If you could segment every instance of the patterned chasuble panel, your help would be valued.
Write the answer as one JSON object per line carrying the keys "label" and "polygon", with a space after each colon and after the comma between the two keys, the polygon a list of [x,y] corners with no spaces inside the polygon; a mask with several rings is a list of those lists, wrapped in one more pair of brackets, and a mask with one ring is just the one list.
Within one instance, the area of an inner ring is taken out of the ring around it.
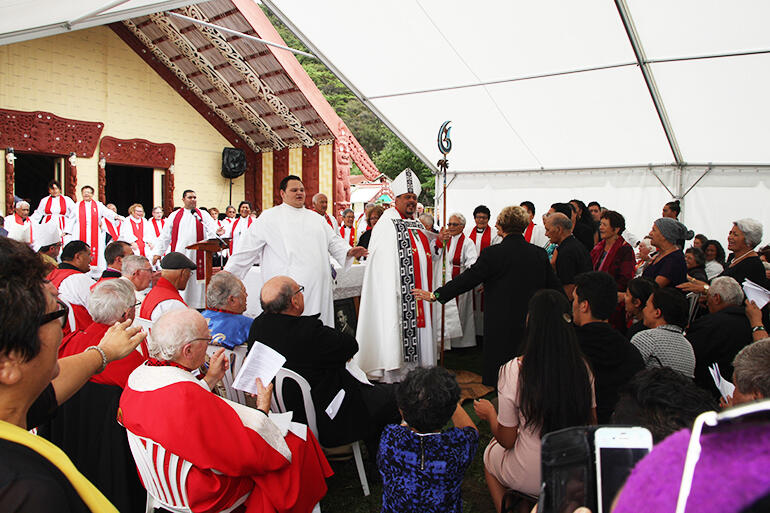
{"label": "patterned chasuble panel", "polygon": [[412,247],[409,234],[409,229],[423,229],[422,225],[417,220],[399,219],[392,219],[396,230],[400,275],[401,309],[402,342],[404,362],[420,364],[420,355],[417,334],[417,304],[412,292],[416,285]]}

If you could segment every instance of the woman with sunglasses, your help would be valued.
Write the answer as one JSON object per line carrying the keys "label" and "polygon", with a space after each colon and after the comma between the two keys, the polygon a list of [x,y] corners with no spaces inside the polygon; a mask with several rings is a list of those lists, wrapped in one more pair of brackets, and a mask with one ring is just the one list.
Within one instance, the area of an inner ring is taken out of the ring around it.
{"label": "woman with sunglasses", "polygon": [[0,238],[0,366],[0,455],[0,479],[4,510],[45,512],[52,511],[117,511],[106,498],[78,471],[64,453],[54,445],[27,432],[52,416],[58,406],[74,394],[93,375],[104,369],[108,363],[130,354],[145,336],[138,328],[128,328],[130,322],[116,325],[109,329],[102,340],[82,353],[58,360],[58,351],[62,336],[62,327],[68,312],[67,306],[57,299],[54,287],[44,281],[45,270],[41,261],[28,246],[6,238]]}

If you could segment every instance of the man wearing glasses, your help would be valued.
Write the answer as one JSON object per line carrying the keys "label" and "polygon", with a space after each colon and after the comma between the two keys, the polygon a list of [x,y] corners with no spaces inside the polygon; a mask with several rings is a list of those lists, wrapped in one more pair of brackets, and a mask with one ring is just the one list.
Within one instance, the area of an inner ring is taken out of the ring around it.
{"label": "man wearing glasses", "polygon": [[174,310],[187,308],[188,306],[180,294],[179,290],[184,290],[197,267],[198,266],[183,254],[178,252],[171,252],[161,259],[161,276],[147,295],[140,308],[140,318],[156,322],[164,313]]}

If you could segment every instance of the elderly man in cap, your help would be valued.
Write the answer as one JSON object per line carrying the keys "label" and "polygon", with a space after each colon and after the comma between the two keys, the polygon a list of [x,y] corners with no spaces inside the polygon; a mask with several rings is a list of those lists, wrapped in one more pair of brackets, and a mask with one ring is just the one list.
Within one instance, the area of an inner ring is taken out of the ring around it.
{"label": "elderly man in cap", "polygon": [[230,349],[245,342],[248,336],[252,322],[251,318],[241,315],[246,311],[248,294],[242,281],[235,275],[226,271],[220,271],[211,279],[206,292],[207,308],[202,314],[207,321],[212,337],[212,343],[220,345]]}
{"label": "elderly man in cap", "polygon": [[164,314],[169,311],[187,308],[188,306],[178,291],[184,290],[192,273],[196,268],[196,264],[183,254],[178,252],[169,252],[161,261],[161,276],[145,298],[140,309],[140,318],[155,322]]}
{"label": "elderly man in cap", "polygon": [[32,229],[32,224],[29,218],[30,206],[26,201],[20,201],[16,203],[14,213],[5,218],[4,228],[8,231],[7,237],[27,244],[32,244],[33,240]]}
{"label": "elderly man in cap", "polygon": [[400,382],[409,370],[418,366],[428,367],[436,364],[436,351],[432,322],[431,306],[425,301],[416,301],[410,290],[434,287],[434,266],[441,258],[434,258],[436,241],[414,217],[421,188],[417,175],[408,167],[390,184],[395,197],[395,208],[387,209],[373,229],[369,245],[369,262],[364,276],[356,338],[361,346],[355,361],[371,378],[391,382]]}

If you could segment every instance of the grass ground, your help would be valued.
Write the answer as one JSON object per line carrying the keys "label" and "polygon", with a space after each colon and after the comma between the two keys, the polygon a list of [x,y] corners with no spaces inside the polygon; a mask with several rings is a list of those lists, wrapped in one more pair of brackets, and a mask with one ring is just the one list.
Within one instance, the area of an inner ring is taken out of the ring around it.
{"label": "grass ground", "polygon": [[[321,505],[324,513],[375,513],[380,511],[381,507],[382,486],[380,482],[374,483],[370,480],[370,496],[364,498],[353,460],[331,463],[335,474],[327,481],[329,490]],[[485,484],[483,468],[483,452],[492,436],[487,422],[480,423],[473,410],[472,401],[466,401],[463,406],[479,428],[480,436],[479,446],[473,461],[466,474],[462,487],[464,513],[494,513],[494,509]],[[481,374],[481,348],[472,348],[447,352],[445,358],[445,366],[450,369],[463,369]],[[496,396],[494,392],[485,397],[491,399]]]}

